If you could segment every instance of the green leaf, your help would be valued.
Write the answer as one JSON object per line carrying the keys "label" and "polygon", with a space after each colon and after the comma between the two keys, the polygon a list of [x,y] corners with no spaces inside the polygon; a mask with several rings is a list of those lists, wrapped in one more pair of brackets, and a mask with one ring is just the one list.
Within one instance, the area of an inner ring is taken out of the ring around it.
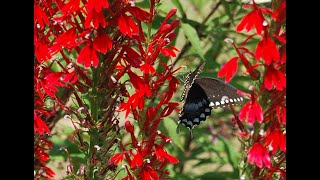
{"label": "green leaf", "polygon": [[181,142],[180,135],[176,133],[176,131],[177,123],[173,120],[175,119],[170,118],[166,118],[163,122],[164,125],[168,132],[169,136],[172,140],[174,145],[175,144],[181,151],[185,151],[184,150],[183,146]]}
{"label": "green leaf", "polygon": [[185,19],[186,17],[186,15],[182,6],[179,0],[172,0],[173,4],[177,7],[182,16],[182,19]]}
{"label": "green leaf", "polygon": [[195,51],[203,61],[205,59],[201,48],[200,45],[200,40],[198,35],[195,29],[190,25],[185,23],[181,23],[181,26],[185,34],[185,35],[190,42]]}

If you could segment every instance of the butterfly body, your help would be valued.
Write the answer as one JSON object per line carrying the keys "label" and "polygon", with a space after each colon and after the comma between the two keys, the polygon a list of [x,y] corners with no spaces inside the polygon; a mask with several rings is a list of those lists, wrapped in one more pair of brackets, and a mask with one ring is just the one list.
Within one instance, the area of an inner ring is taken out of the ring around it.
{"label": "butterfly body", "polygon": [[200,73],[204,67],[205,63],[204,61],[194,72],[188,74],[185,84],[185,88],[182,95],[181,100],[183,102],[183,106],[181,111],[179,115],[179,124],[182,123],[187,127],[191,129],[196,125],[198,125],[203,121],[205,121],[207,117],[211,115],[212,108],[220,108],[225,107],[231,105],[229,104],[236,105],[242,103],[243,99],[237,92],[237,89],[229,85],[218,79],[209,77],[197,78]]}

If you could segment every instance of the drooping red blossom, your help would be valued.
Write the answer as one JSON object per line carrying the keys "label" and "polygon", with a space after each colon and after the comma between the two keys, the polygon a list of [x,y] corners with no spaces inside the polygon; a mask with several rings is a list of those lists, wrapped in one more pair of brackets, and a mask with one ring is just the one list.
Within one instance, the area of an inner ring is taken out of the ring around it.
{"label": "drooping red blossom", "polygon": [[248,153],[248,159],[250,164],[256,164],[257,167],[262,168],[265,166],[269,168],[271,168],[271,160],[267,150],[263,145],[258,142],[256,142],[250,149]]}
{"label": "drooping red blossom", "polygon": [[50,52],[52,56],[53,55],[60,51],[63,47],[68,48],[66,49],[71,49],[76,46],[79,45],[76,40],[77,36],[75,28],[72,28],[66,31],[55,39],[53,44],[50,48]]}
{"label": "drooping red blossom", "polygon": [[281,91],[286,88],[286,77],[282,71],[274,69],[273,67],[267,67],[266,73],[264,81],[264,86],[269,90],[270,90],[274,87],[273,86],[278,90]]}
{"label": "drooping red blossom", "polygon": [[75,12],[80,9],[80,0],[70,0],[68,3],[63,6],[61,10],[64,15],[68,15],[73,13],[74,12]]}
{"label": "drooping red blossom", "polygon": [[265,19],[262,14],[266,14],[271,12],[266,8],[264,7],[259,8],[255,3],[254,0],[253,1],[253,5],[247,5],[243,7],[248,8],[250,8],[254,10],[252,11],[246,15],[245,15],[236,28],[237,31],[239,32],[243,30],[244,29],[248,32],[252,30],[255,26],[256,33],[260,35],[262,33],[263,27],[263,23]]}
{"label": "drooping red blossom", "polygon": [[238,67],[238,57],[234,57],[226,63],[219,71],[218,73],[218,77],[221,78],[225,76],[226,76],[225,82],[227,83],[230,82],[230,81],[233,77],[237,71]]}
{"label": "drooping red blossom", "polygon": [[39,27],[36,27],[40,29],[41,29],[45,27],[45,23],[47,25],[49,25],[49,23],[50,23],[48,18],[46,14],[42,9],[40,6],[36,5],[34,7],[34,25]]}
{"label": "drooping red blossom", "polygon": [[267,65],[269,65],[273,62],[279,62],[280,58],[280,54],[278,48],[277,48],[275,43],[270,37],[266,36],[258,43],[258,44],[256,48],[255,54],[257,62],[258,61],[259,61],[261,57],[264,60]]}
{"label": "drooping red blossom", "polygon": [[117,165],[123,161],[124,157],[124,153],[122,152],[115,154],[109,159],[108,164],[110,164]]}
{"label": "drooping red blossom", "polygon": [[86,5],[88,12],[90,12],[94,10],[98,13],[100,13],[101,12],[103,8],[108,8],[109,6],[108,0],[88,0],[87,4]]}
{"label": "drooping red blossom", "polygon": [[77,59],[77,62],[81,64],[84,64],[84,67],[87,68],[91,66],[92,64],[96,69],[97,65],[98,67],[99,61],[96,50],[93,48],[92,48],[90,44],[87,44],[80,52]]}
{"label": "drooping red blossom", "polygon": [[135,6],[134,7],[130,7],[128,11],[138,20],[144,22],[148,23],[150,18],[150,14],[147,12]]}
{"label": "drooping red blossom", "polygon": [[128,16],[124,14],[121,14],[118,19],[118,25],[122,34],[127,35],[131,38],[133,34],[134,35],[138,35],[139,30],[138,27],[132,19]]}
{"label": "drooping red blossom", "polygon": [[270,134],[268,130],[267,133],[266,137],[264,141],[264,145],[265,143],[266,147],[271,146],[272,148],[271,152],[273,153],[271,154],[275,154],[278,148],[282,150],[284,152],[286,152],[286,140],[285,136],[282,131],[278,128],[275,128]]}
{"label": "drooping red blossom", "polygon": [[166,152],[161,146],[155,144],[155,153],[157,157],[158,160],[162,162],[165,162],[163,161],[168,160],[171,164],[175,164],[179,162],[179,160]]}
{"label": "drooping red blossom", "polygon": [[51,55],[49,52],[49,49],[47,45],[44,43],[40,41],[35,41],[34,43],[35,49],[35,53],[34,51],[37,60],[38,60],[39,63],[45,62],[53,57]]}
{"label": "drooping red blossom", "polygon": [[137,167],[141,167],[143,163],[143,159],[140,153],[138,151],[134,156],[133,154],[133,159],[132,159],[130,167],[133,169],[133,168]]}
{"label": "drooping red blossom", "polygon": [[108,24],[105,17],[103,13],[103,11],[98,12],[94,11],[90,11],[87,16],[84,23],[84,27],[87,28],[93,27],[94,29],[98,29],[99,27],[103,27],[103,28],[107,26]]}
{"label": "drooping red blossom", "polygon": [[143,167],[139,175],[139,176],[141,179],[142,180],[159,180],[159,176],[156,172],[151,166],[147,165]]}
{"label": "drooping red blossom", "polygon": [[46,124],[43,121],[39,116],[38,117],[35,111],[34,114],[34,133],[38,132],[39,134],[43,134],[45,132],[50,133],[50,131]]}
{"label": "drooping red blossom", "polygon": [[277,9],[273,12],[272,17],[275,21],[279,23],[283,21],[286,17],[286,1],[283,1]]}
{"label": "drooping red blossom", "polygon": [[260,105],[256,100],[252,99],[246,103],[242,108],[239,113],[239,119],[243,121],[243,120],[247,119],[247,121],[249,124],[253,124],[255,121],[256,119],[260,124],[263,120],[263,114],[262,109]]}
{"label": "drooping red blossom", "polygon": [[94,49],[95,49],[100,52],[104,54],[106,54],[107,51],[112,49],[112,41],[109,37],[109,36],[104,33],[99,33],[99,34],[95,39],[93,43],[93,45]]}

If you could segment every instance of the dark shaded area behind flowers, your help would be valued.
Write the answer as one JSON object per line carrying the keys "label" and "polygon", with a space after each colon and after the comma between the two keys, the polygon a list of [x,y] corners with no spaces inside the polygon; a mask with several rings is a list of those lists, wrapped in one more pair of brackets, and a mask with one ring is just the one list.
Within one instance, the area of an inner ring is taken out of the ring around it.
{"label": "dark shaded area behind flowers", "polygon": [[[286,87],[285,76],[286,59],[285,54],[285,1],[278,0],[271,3],[243,5],[237,2],[217,1],[173,1],[173,5],[164,1],[159,2],[154,0],[141,2],[116,0],[112,1],[90,1],[71,0],[66,2],[60,1],[35,1],[35,43],[34,80],[35,102],[34,120],[35,134],[35,179],[42,177],[51,178],[56,175],[47,165],[51,148],[51,160],[63,155],[67,163],[65,169],[70,178],[102,179],[106,177],[128,179],[182,179],[203,179],[208,178],[237,179],[244,177],[271,179],[277,177],[285,178],[285,130],[286,120],[285,91]],[[179,108],[179,72],[183,72],[178,65],[197,65],[196,59],[207,60],[207,65],[203,75],[214,77],[225,77],[225,81],[241,89],[244,96],[248,97],[247,103],[242,107],[224,111],[218,110],[205,122],[194,129],[194,139],[190,142],[187,129],[181,127],[180,134],[175,133],[177,112]],[[63,121],[71,121],[73,129],[68,135],[68,140],[58,143],[54,133],[48,141],[48,135],[61,117]],[[187,10],[188,5],[204,17],[194,16]],[[125,112],[125,121],[119,117],[119,112]],[[235,148],[235,136],[242,146]],[[119,121],[124,121],[124,128],[119,126]],[[207,171],[202,168],[206,165],[210,165]],[[249,84],[254,85],[248,91]],[[243,30],[251,31],[242,34]],[[124,140],[128,135],[130,140]],[[227,62],[221,67],[222,62]]]}

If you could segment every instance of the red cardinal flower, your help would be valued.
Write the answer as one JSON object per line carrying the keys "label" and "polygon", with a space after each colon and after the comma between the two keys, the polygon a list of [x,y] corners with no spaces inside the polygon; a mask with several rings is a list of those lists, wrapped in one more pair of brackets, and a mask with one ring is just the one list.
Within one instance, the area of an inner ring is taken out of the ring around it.
{"label": "red cardinal flower", "polygon": [[265,79],[264,80],[264,86],[269,90],[271,90],[273,86],[274,85],[277,90],[282,91],[285,87],[286,89],[286,78],[283,72],[279,70],[277,70],[272,67],[268,67],[266,71]]}
{"label": "red cardinal flower", "polygon": [[[94,11],[90,11],[87,16],[84,23],[84,27],[86,28],[90,28],[91,26],[96,29],[97,29],[101,26],[102,27],[106,27],[107,25],[106,19],[103,13],[103,11],[99,12]],[[92,21],[92,26],[91,24]]]}
{"label": "red cardinal flower", "polygon": [[90,12],[94,10],[98,13],[100,13],[102,10],[102,8],[108,8],[109,6],[108,0],[88,0],[87,4],[86,4],[88,12]]}
{"label": "red cardinal flower", "polygon": [[283,152],[286,152],[286,140],[285,136],[281,130],[277,128],[270,133],[267,132],[267,135],[264,142],[267,147],[270,146],[272,147],[272,154],[276,154],[275,153],[279,147]]}
{"label": "red cardinal flower", "polygon": [[272,17],[275,21],[279,23],[280,22],[284,19],[286,18],[286,1],[283,1],[280,5],[274,12],[272,15]]}
{"label": "red cardinal flower", "polygon": [[169,161],[171,164],[175,164],[179,162],[180,161],[173,156],[167,153],[163,148],[164,147],[158,146],[160,145],[155,144],[155,152],[156,156],[159,161],[164,162],[165,159]]}
{"label": "red cardinal flower", "polygon": [[39,6],[35,5],[34,10],[34,25],[39,27],[39,29],[40,29],[44,28],[45,24],[48,25],[50,24],[49,20],[46,14]]}
{"label": "red cardinal flower", "polygon": [[256,48],[255,55],[258,62],[261,59],[259,58],[263,58],[266,64],[269,65],[273,62],[271,61],[278,62],[279,62],[280,58],[280,54],[278,49],[277,49],[276,45],[272,39],[270,37],[266,36],[258,43],[258,44]]}
{"label": "red cardinal flower", "polygon": [[91,66],[92,65],[96,68],[98,65],[99,61],[96,50],[93,48],[88,44],[80,51],[80,52],[77,59],[77,62],[83,64],[87,68]]}
{"label": "red cardinal flower", "polygon": [[118,25],[122,34],[127,35],[130,37],[132,37],[132,35],[138,35],[139,30],[138,27],[134,21],[128,16],[124,14],[121,14],[118,19]]}
{"label": "red cardinal flower", "polygon": [[159,180],[159,176],[156,172],[151,166],[147,165],[145,166],[144,166],[139,175],[139,176],[141,179],[142,180]]}
{"label": "red cardinal flower", "polygon": [[272,168],[271,167],[270,157],[266,148],[261,144],[257,142],[251,147],[251,148],[248,153],[248,159],[250,164],[255,164],[260,168],[262,168],[264,165],[268,167],[268,168]]}
{"label": "red cardinal flower", "polygon": [[134,156],[133,154],[133,159],[132,159],[130,167],[133,168],[142,166],[143,162],[143,159],[140,153],[138,151]]}
{"label": "red cardinal flower", "polygon": [[241,20],[236,29],[239,33],[241,31],[245,28],[248,33],[254,26],[258,35],[259,34],[260,35],[263,29],[263,23],[265,19],[264,18],[262,13],[266,14],[267,13],[272,13],[267,8],[263,7],[259,8],[255,3],[254,0],[253,1],[253,5],[244,5],[244,8],[250,8],[254,10],[249,13]]}
{"label": "red cardinal flower", "polygon": [[109,36],[104,33],[99,33],[99,34],[95,39],[93,43],[93,47],[98,51],[104,54],[106,54],[107,51],[112,49],[112,41],[109,37]]}
{"label": "red cardinal flower", "polygon": [[43,134],[45,132],[50,133],[50,131],[46,124],[45,124],[41,118],[37,116],[36,112],[34,112],[34,133],[38,132],[39,134]]}
{"label": "red cardinal flower", "polygon": [[244,120],[247,118],[247,122],[250,124],[253,124],[255,120],[259,120],[258,121],[260,124],[263,120],[263,114],[262,109],[259,103],[252,96],[251,100],[246,103],[242,108],[239,113],[239,119],[243,121]]}
{"label": "red cardinal flower", "polygon": [[236,72],[238,68],[238,57],[234,57],[229,61],[220,69],[218,73],[218,77],[221,78],[225,76],[226,76],[225,82],[228,83],[232,79]]}
{"label": "red cardinal flower", "polygon": [[124,153],[122,152],[115,154],[109,159],[108,164],[110,164],[117,165],[123,161],[124,157]]}

